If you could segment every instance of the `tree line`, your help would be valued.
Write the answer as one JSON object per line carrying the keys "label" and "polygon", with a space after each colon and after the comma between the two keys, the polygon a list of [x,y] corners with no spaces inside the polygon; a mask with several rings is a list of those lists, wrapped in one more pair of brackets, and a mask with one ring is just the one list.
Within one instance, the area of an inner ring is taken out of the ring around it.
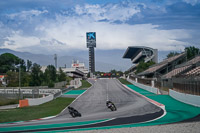
{"label": "tree line", "polygon": [[64,81],[66,81],[66,77],[67,78],[65,74],[60,67],[59,72],[57,72],[55,67],[52,65],[48,65],[44,72],[41,71],[41,67],[39,64],[35,63],[33,63],[29,60],[26,61],[26,62],[18,57],[10,53],[6,53],[1,55],[0,56],[0,73],[2,74],[6,74],[7,76],[7,86],[10,87],[18,87],[19,85],[19,81],[21,78],[21,87],[34,86],[45,86],[54,87],[54,83]]}

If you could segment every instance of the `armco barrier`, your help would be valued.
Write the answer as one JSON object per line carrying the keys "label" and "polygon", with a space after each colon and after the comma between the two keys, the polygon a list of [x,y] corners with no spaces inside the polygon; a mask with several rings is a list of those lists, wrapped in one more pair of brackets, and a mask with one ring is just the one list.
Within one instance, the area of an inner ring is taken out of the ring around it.
{"label": "armco barrier", "polygon": [[138,83],[137,83],[134,81],[128,78],[127,77],[127,81],[128,81],[138,87],[142,89],[146,90],[155,94],[159,94],[157,93],[159,92],[157,88],[155,88],[148,86]]}
{"label": "armco barrier", "polygon": [[184,103],[185,103],[195,106],[200,107],[200,96],[188,94],[178,92],[170,89],[169,91],[169,95],[175,99]]}
{"label": "armco barrier", "polygon": [[54,96],[52,95],[48,95],[48,96],[41,98],[30,99],[30,98],[27,99],[29,104],[29,106],[38,105],[48,102],[52,100],[53,100]]}

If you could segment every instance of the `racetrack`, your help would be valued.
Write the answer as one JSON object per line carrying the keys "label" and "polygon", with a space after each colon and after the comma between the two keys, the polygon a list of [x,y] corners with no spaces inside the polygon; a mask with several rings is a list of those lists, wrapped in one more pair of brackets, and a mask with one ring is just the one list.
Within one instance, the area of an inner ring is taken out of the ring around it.
{"label": "racetrack", "polygon": [[[82,115],[82,116],[83,117],[74,119],[74,121],[86,120],[103,119],[115,118],[133,116],[143,115],[160,111],[160,108],[150,103],[144,99],[137,95],[131,92],[125,88],[115,79],[100,79],[96,81],[96,82],[92,87],[74,102],[69,106],[71,106],[78,110]],[[106,106],[106,101],[109,100],[113,102],[116,106],[117,107],[117,111],[115,112],[111,112]],[[71,118],[71,117],[68,112],[68,110],[65,110],[64,112],[59,115],[59,117],[66,117]]]}
{"label": "racetrack", "polygon": [[[90,124],[82,126],[83,125],[78,125],[70,127],[62,127],[42,128],[31,130],[24,130],[24,132],[39,131],[57,130],[62,129],[68,129],[83,128],[103,126],[116,125],[134,123],[148,121],[157,118],[163,114],[163,110],[160,108],[149,102],[145,99],[137,95],[123,87],[119,81],[115,79],[99,79],[95,82],[94,82],[92,87],[90,88],[82,95],[70,105],[79,111],[82,115],[82,117],[72,118],[69,113],[67,109],[65,110],[56,117],[51,119],[32,122],[25,122],[13,124],[6,124],[2,125],[5,127],[10,127],[15,126],[19,127],[23,126],[42,125],[53,124],[64,123],[81,122],[95,120],[107,120],[96,124]],[[112,101],[117,107],[117,111],[111,112],[106,106],[106,101],[108,100]],[[21,132],[23,131],[18,131]]]}

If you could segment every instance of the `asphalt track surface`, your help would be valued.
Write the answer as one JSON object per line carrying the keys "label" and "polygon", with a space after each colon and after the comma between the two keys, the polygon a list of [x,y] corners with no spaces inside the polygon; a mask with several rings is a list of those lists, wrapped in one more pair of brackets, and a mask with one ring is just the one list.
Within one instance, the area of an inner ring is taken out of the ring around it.
{"label": "asphalt track surface", "polygon": [[[120,82],[116,79],[98,79],[96,82],[90,81],[94,85],[89,89],[70,105],[80,112],[83,116],[81,117],[72,118],[69,113],[67,108],[60,113],[57,117],[50,119],[31,122],[25,122],[13,124],[6,124],[0,125],[0,127],[14,127],[12,126],[19,127],[23,126],[44,125],[51,124],[66,123],[81,122],[95,120],[101,120],[106,119],[106,121],[99,123],[90,124],[86,125],[80,125],[68,127],[58,127],[50,128],[22,130],[20,131],[12,131],[15,132],[33,132],[44,131],[57,130],[70,129],[83,128],[98,127],[116,125],[135,123],[148,121],[160,117],[164,113],[162,109],[149,102],[145,99],[137,95],[123,87]],[[113,102],[117,108],[117,111],[111,112],[106,106],[106,101],[109,100]]]}

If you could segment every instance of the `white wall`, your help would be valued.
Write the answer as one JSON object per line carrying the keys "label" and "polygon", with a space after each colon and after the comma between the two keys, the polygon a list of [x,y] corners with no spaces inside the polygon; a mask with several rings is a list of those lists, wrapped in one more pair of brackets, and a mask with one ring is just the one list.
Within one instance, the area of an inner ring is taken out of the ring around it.
{"label": "white wall", "polygon": [[70,81],[70,86],[73,86],[75,88],[80,88],[78,87],[82,86],[81,78],[75,78],[75,79]]}
{"label": "white wall", "polygon": [[169,91],[169,95],[175,99],[184,103],[185,103],[196,106],[200,107],[200,96],[188,94],[178,92],[170,89]]}
{"label": "white wall", "polygon": [[29,104],[29,106],[38,105],[48,102],[52,100],[53,100],[54,96],[52,95],[47,96],[42,98],[35,98],[33,99],[29,98],[27,99]]}
{"label": "white wall", "polygon": [[134,81],[128,78],[127,77],[127,81],[128,81],[138,87],[142,89],[146,90],[155,94],[159,94],[157,93],[159,92],[157,88],[152,87],[148,86],[138,83],[137,83]]}
{"label": "white wall", "polygon": [[[39,94],[54,94],[60,92],[58,91],[62,91],[59,89],[39,89]],[[19,89],[0,89],[0,93],[6,93],[10,94],[15,93],[19,93]],[[24,94],[32,94],[32,89],[20,89],[20,91]]]}

